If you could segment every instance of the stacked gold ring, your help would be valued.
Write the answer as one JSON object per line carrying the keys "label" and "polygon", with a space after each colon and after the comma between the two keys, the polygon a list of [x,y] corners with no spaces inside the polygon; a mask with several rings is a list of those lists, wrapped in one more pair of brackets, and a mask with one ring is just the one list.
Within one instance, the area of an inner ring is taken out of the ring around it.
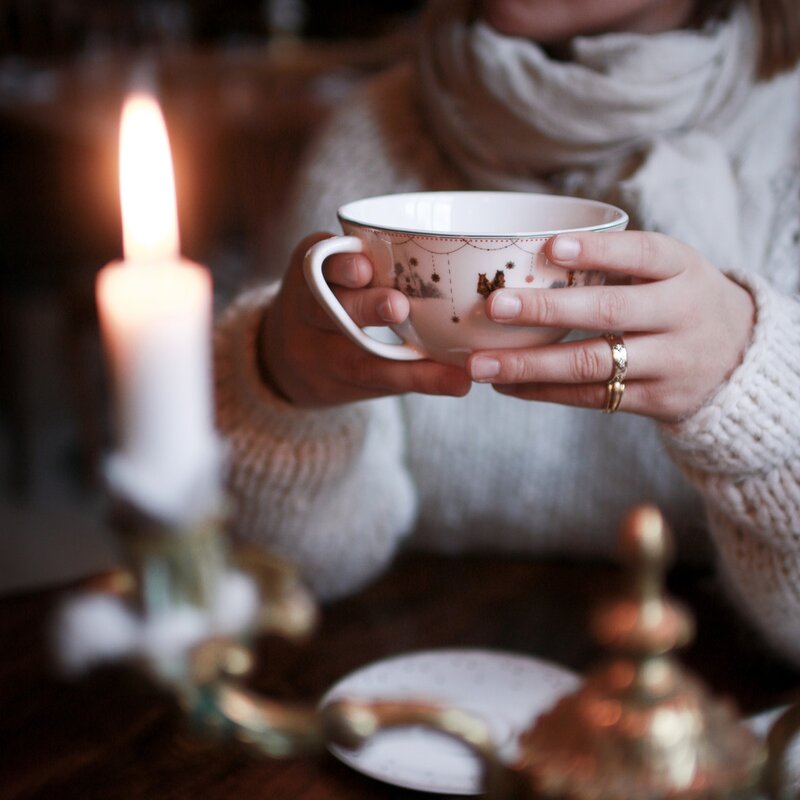
{"label": "stacked gold ring", "polygon": [[607,383],[606,402],[603,413],[613,413],[617,411],[620,405],[625,388],[625,378],[627,373],[628,363],[627,350],[621,335],[613,333],[607,333],[603,335],[610,345],[613,362],[612,373]]}

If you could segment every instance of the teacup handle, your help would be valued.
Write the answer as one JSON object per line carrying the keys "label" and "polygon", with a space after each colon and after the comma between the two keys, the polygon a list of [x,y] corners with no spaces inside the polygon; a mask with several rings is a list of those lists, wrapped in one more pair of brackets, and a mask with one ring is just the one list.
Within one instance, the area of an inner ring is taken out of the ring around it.
{"label": "teacup handle", "polygon": [[303,268],[305,277],[312,294],[328,313],[346,336],[366,350],[384,358],[406,361],[420,360],[430,357],[427,353],[406,343],[397,344],[381,342],[371,337],[358,326],[347,313],[329,286],[323,274],[323,260],[334,253],[364,253],[364,245],[362,240],[354,236],[335,236],[316,243],[309,248],[305,255]]}

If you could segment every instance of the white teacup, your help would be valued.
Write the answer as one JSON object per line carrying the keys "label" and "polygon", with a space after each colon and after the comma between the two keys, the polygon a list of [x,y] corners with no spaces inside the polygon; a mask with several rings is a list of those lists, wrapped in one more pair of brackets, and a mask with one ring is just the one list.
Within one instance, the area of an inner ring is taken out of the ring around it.
{"label": "white teacup", "polygon": [[[601,284],[606,276],[596,271],[568,271],[550,264],[542,251],[548,239],[564,232],[624,230],[628,222],[627,213],[607,203],[571,197],[517,192],[446,191],[387,195],[356,200],[341,207],[337,213],[345,235],[329,238],[310,247],[303,266],[310,289],[347,336],[372,353],[395,360],[428,359],[462,365],[470,352],[481,349],[530,347],[557,341],[568,332],[560,329],[499,324],[488,319],[484,310],[485,299],[495,288],[547,288]],[[396,288],[408,296],[411,314],[403,324],[392,328],[400,343],[381,342],[357,326],[341,305],[323,276],[322,265],[327,256],[342,252],[367,254],[374,267],[373,286]]]}

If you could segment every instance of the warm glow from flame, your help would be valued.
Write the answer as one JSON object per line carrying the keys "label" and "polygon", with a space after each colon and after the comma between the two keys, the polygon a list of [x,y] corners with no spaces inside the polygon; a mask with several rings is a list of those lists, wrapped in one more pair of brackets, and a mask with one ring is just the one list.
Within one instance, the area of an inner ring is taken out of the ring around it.
{"label": "warm glow from flame", "polygon": [[179,238],[175,189],[172,162],[165,122],[159,106],[155,99],[145,94],[133,94],[126,100],[122,113],[120,137],[120,184],[123,230],[123,247],[126,260],[145,262],[159,261],[179,257]]}

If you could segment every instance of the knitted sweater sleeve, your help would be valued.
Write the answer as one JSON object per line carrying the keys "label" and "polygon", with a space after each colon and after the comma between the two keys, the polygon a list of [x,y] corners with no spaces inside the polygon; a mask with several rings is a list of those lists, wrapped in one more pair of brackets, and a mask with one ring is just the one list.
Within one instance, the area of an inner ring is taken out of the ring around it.
{"label": "knitted sweater sleeve", "polygon": [[234,504],[234,535],[270,549],[297,564],[310,587],[324,600],[354,590],[386,567],[403,535],[411,529],[416,513],[416,495],[404,465],[404,436],[398,398],[389,398],[322,410],[298,410],[276,396],[260,381],[256,359],[256,337],[262,311],[272,291],[262,288],[243,293],[223,314],[214,330],[215,374],[218,425],[230,448],[229,490]]}
{"label": "knitted sweater sleeve", "polygon": [[761,278],[736,275],[736,280],[748,288],[755,299],[757,316],[753,339],[739,367],[711,401],[687,421],[663,429],[667,446],[681,468],[705,496],[710,525],[720,561],[721,572],[731,594],[771,643],[800,664],[800,301],[779,292]]}

